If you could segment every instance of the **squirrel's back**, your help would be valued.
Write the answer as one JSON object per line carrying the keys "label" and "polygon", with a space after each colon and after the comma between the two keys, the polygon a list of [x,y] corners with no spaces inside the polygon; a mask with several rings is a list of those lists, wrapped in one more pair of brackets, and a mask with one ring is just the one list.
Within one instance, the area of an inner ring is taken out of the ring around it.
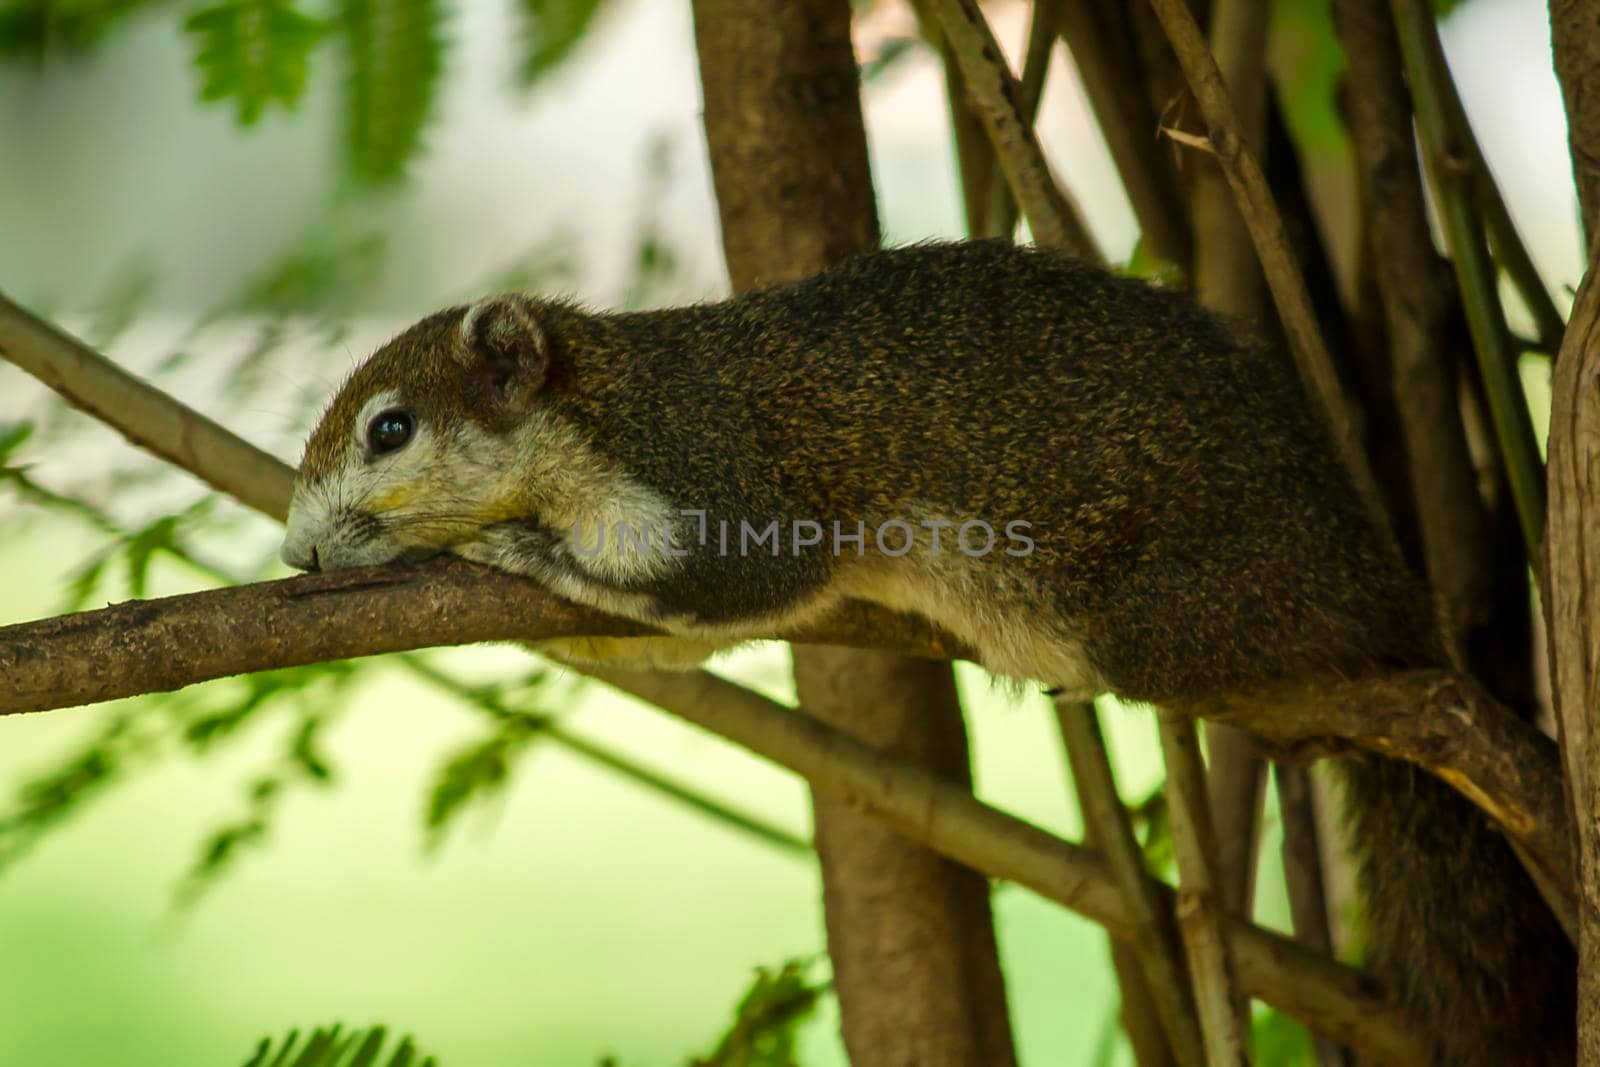
{"label": "squirrel's back", "polygon": [[1289,364],[1272,350],[1244,343],[1181,295],[1059,255],[998,242],[966,242],[870,252],[817,277],[710,305],[635,314],[570,317],[551,329],[573,365],[570,390],[555,394],[607,454],[656,485],[697,487],[685,505],[731,516],[868,523],[939,516],[954,525],[1027,523],[1034,550],[1022,557],[997,551],[956,561],[1011,598],[1030,626],[1055,627],[1080,644],[1104,684],[1127,697],[1159,701],[1229,691],[1316,671],[1358,672],[1387,664],[1420,665],[1436,657],[1428,602],[1378,538]]}

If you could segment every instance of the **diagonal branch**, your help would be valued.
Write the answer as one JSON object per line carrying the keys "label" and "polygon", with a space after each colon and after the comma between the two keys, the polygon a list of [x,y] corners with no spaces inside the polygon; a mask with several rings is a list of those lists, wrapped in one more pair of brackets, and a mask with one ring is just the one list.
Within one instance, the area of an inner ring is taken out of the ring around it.
{"label": "diagonal branch", "polygon": [[0,354],[44,383],[74,406],[121,433],[131,442],[251,507],[281,520],[287,513],[293,472],[280,461],[126,371],[70,336],[0,295]]}
{"label": "diagonal branch", "polygon": [[1208,148],[1216,156],[1234,192],[1253,241],[1300,374],[1330,430],[1348,470],[1372,510],[1375,521],[1383,524],[1380,496],[1362,448],[1359,413],[1342,384],[1321,335],[1303,275],[1296,260],[1274,198],[1257,159],[1244,140],[1239,119],[1222,76],[1185,0],[1150,0],[1205,118],[1209,135],[1203,139],[1169,130],[1174,139]]}
{"label": "diagonal branch", "polygon": [[[634,672],[608,669],[595,672],[597,676],[803,775],[815,786],[884,820],[905,835],[990,876],[1016,882],[1108,928],[1114,937],[1133,938],[1134,923],[1102,858],[975,800],[970,792],[926,770],[887,759],[863,742],[727,681],[705,673]],[[1286,938],[1235,918],[1226,918],[1222,928],[1242,985],[1249,993],[1386,1064],[1415,1064],[1425,1058],[1408,1028],[1375,993],[1369,977],[1312,952]],[[1149,880],[1160,909],[1170,914],[1176,899],[1171,887]]]}
{"label": "diagonal branch", "polygon": [[1037,243],[1063,248],[1075,255],[1096,262],[1104,262],[1078,207],[1053,179],[1013,77],[987,23],[974,0],[924,0],[934,6],[948,46],[957,58],[973,107],[987,130],[1001,167]]}
{"label": "diagonal branch", "polygon": [[1540,549],[1543,535],[1545,474],[1498,292],[1497,278],[1479,211],[1479,181],[1474,172],[1475,157],[1462,139],[1463,131],[1451,121],[1451,89],[1431,7],[1423,0],[1393,0],[1392,5],[1401,52],[1412,94],[1424,158],[1438,202],[1441,226],[1458,280],[1499,449],[1510,484],[1528,554],[1536,572],[1542,568]]}
{"label": "diagonal branch", "polygon": [[1072,2],[1061,5],[1060,28],[1096,120],[1139,224],[1141,240],[1154,257],[1184,270],[1189,269],[1192,235],[1177,172],[1155,135],[1157,119],[1148,97],[1141,89],[1145,79],[1128,21],[1131,11],[1121,5]]}
{"label": "diagonal branch", "polygon": [[1249,1015],[1248,1002],[1240,995],[1222,924],[1224,909],[1218,874],[1218,852],[1207,798],[1205,768],[1200,756],[1195,720],[1164,708],[1159,714],[1159,737],[1168,772],[1167,787],[1179,881],[1177,913],[1191,971],[1196,977],[1196,999],[1206,1050],[1206,1060],[1210,1067],[1239,1067],[1248,1063],[1244,1036]]}
{"label": "diagonal branch", "polygon": [[1147,874],[1144,855],[1134,835],[1128,813],[1119,797],[1094,704],[1057,698],[1055,706],[1084,823],[1084,839],[1104,856],[1133,926],[1132,944],[1159,1020],[1178,1065],[1197,1067],[1205,1063],[1204,1043],[1172,915]]}

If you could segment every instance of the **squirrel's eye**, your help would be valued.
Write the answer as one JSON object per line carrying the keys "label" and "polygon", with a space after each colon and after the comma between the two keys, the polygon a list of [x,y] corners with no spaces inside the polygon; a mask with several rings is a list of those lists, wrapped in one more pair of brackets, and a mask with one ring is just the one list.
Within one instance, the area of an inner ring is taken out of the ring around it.
{"label": "squirrel's eye", "polygon": [[392,409],[381,412],[372,419],[367,428],[367,441],[370,451],[375,455],[380,455],[398,450],[410,440],[414,431],[414,417],[410,412],[402,409]]}

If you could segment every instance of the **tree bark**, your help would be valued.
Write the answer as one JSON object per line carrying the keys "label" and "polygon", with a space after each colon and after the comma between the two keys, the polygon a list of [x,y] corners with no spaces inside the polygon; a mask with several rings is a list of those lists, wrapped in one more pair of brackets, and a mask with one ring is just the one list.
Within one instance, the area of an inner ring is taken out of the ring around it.
{"label": "tree bark", "polygon": [[[802,278],[879,243],[846,0],[815,0],[768,6],[729,0],[697,0],[693,8],[704,91],[704,119],[730,277],[736,289]],[[1015,1062],[986,879],[901,836],[848,804],[814,792],[815,839],[822,870],[827,933],[846,1046],[854,1063],[931,1067]],[[795,648],[795,677],[802,707],[823,721],[963,786],[970,786],[964,726],[949,664],[884,653],[827,648]]]}
{"label": "tree bark", "polygon": [[[983,876],[912,842],[847,801],[814,790],[815,844],[822,865],[829,950],[841,1003],[846,1043],[854,1063],[923,1067],[1013,1063],[1015,1058],[990,909],[989,884]],[[819,647],[796,649],[796,677],[801,707],[829,724],[852,733],[880,751],[970,788],[967,743],[949,664],[912,660],[888,653]]]}
{"label": "tree bark", "polygon": [[1600,530],[1600,276],[1600,243],[1595,241],[1588,274],[1575,303],[1554,377],[1549,450],[1549,497],[1544,594],[1549,627],[1552,691],[1561,732],[1569,800],[1576,810],[1579,884],[1579,1062],[1586,1067],[1600,1065],[1600,820],[1600,775],[1593,773],[1600,756],[1600,733],[1594,721],[1600,710],[1600,548],[1595,531]]}
{"label": "tree bark", "polygon": [[1554,65],[1562,88],[1567,114],[1570,148],[1586,236],[1591,239],[1600,231],[1600,7],[1591,0],[1549,0]]}

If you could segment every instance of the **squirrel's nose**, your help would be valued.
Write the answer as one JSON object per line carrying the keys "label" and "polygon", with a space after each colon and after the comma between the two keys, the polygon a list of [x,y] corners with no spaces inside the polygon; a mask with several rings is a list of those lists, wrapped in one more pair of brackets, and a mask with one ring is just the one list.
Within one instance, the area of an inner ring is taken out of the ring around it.
{"label": "squirrel's nose", "polygon": [[306,546],[290,543],[286,541],[282,547],[280,554],[281,558],[289,566],[310,573],[320,572],[320,561],[317,546],[313,544]]}

